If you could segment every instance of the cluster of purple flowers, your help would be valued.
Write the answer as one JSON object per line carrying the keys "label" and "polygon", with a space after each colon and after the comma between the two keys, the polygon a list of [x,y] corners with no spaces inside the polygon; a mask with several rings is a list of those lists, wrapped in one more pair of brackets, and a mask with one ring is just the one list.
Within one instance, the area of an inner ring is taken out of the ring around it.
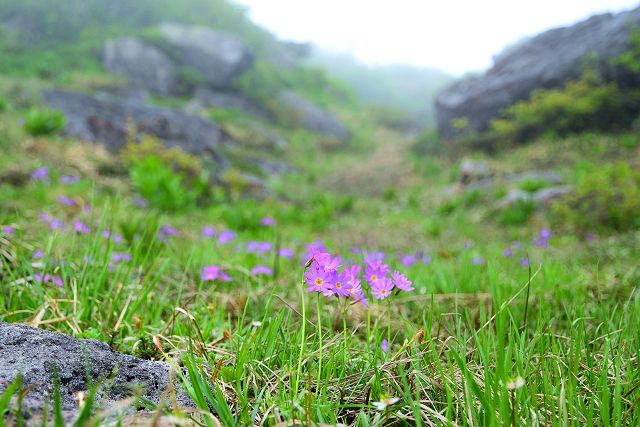
{"label": "cluster of purple flowers", "polygon": [[200,279],[203,281],[214,281],[231,282],[232,280],[230,276],[223,271],[221,267],[213,265],[203,267],[201,272]]}
{"label": "cluster of purple flowers", "polygon": [[[305,282],[308,286],[307,291],[321,293],[325,296],[332,296],[353,298],[368,307],[366,295],[360,276],[363,271],[363,266],[352,263],[342,267],[342,260],[329,254],[322,245],[316,243],[308,246],[309,254],[305,274]],[[404,275],[397,271],[391,272],[388,264],[384,263],[382,253],[374,253],[364,258],[364,272],[362,277],[367,283],[374,298],[380,300],[388,298],[394,290],[409,291],[413,290],[412,283]]]}
{"label": "cluster of purple flowers", "polygon": [[534,241],[534,243],[537,247],[544,248],[546,248],[545,249],[549,247],[549,242],[551,238],[551,233],[549,229],[543,228],[540,232],[538,236]]}
{"label": "cluster of purple flowers", "polygon": [[61,277],[49,274],[46,274],[42,275],[37,273],[35,274],[34,275],[34,279],[36,283],[43,284],[52,284],[58,287],[60,287],[65,286]]}
{"label": "cluster of purple flowers", "polygon": [[420,262],[424,265],[430,265],[432,260],[431,256],[423,254],[422,252],[417,252],[414,254],[410,254],[401,256],[400,260],[402,265],[406,267],[410,267],[416,264],[416,263]]}

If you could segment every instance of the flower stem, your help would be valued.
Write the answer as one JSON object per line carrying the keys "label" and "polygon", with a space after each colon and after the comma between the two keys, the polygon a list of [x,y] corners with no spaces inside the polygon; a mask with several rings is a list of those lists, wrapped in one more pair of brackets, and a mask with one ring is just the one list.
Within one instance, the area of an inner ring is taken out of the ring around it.
{"label": "flower stem", "polygon": [[388,322],[387,335],[387,340],[389,347],[391,344],[391,302],[389,298],[387,300],[387,318]]}
{"label": "flower stem", "polygon": [[322,331],[321,317],[320,300],[320,294],[316,294],[317,316],[317,323],[319,344],[320,348],[319,348],[318,371],[316,389],[316,398],[318,395],[320,390],[321,384],[321,375],[323,354]]}
{"label": "flower stem", "polygon": [[301,300],[302,322],[300,340],[300,350],[298,359],[297,372],[295,382],[293,389],[294,393],[292,399],[295,399],[298,393],[298,389],[301,375],[301,370],[303,357],[305,349],[306,337],[306,312],[305,301],[304,282],[304,278],[303,278],[300,289],[301,295]]}

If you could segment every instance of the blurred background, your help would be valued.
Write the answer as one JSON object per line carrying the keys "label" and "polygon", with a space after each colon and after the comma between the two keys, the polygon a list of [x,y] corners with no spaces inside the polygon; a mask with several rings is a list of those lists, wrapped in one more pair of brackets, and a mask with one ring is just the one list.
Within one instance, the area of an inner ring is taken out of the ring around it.
{"label": "blurred background", "polygon": [[640,219],[638,157],[640,98],[640,12],[635,1],[615,0],[513,2],[498,0],[481,2],[457,1],[444,4],[407,0],[392,2],[260,0],[135,0],[0,0],[0,107],[1,133],[0,213],[7,223],[21,210],[21,186],[41,167],[56,167],[159,213],[186,214],[216,207],[240,228],[256,227],[261,210],[285,212],[281,215],[316,231],[330,230],[334,239],[364,244],[380,243],[385,228],[402,224],[407,234],[391,246],[421,235],[427,241],[445,236],[474,234],[478,224],[513,234],[512,227],[549,225],[583,236],[637,229]]}

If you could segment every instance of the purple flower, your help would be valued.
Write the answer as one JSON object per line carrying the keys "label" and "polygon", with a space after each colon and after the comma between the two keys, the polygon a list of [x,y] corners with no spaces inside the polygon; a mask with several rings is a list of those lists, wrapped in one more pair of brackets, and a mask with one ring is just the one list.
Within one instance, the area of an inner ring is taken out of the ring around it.
{"label": "purple flower", "polygon": [[366,263],[364,278],[369,284],[372,287],[376,286],[377,282],[384,279],[390,272],[388,264],[383,264],[381,260],[373,261],[369,261],[365,260],[365,265]]}
{"label": "purple flower", "polygon": [[13,226],[7,225],[8,226],[3,226],[0,230],[5,236],[10,236],[14,234],[15,230]]}
{"label": "purple flower", "polygon": [[527,258],[521,258],[519,262],[522,267],[528,267],[530,264],[529,259]]}
{"label": "purple flower", "polygon": [[595,241],[597,237],[596,236],[595,234],[591,233],[590,233],[586,235],[586,240],[589,242]]}
{"label": "purple flower", "polygon": [[276,220],[272,217],[263,217],[259,224],[265,227],[270,227],[276,225]]}
{"label": "purple flower", "polygon": [[386,338],[382,340],[381,345],[381,350],[384,352],[382,353],[387,353],[389,349],[388,341]]}
{"label": "purple flower", "polygon": [[222,244],[226,244],[236,239],[236,235],[233,231],[227,230],[221,232],[218,236],[218,243]]}
{"label": "purple flower", "polygon": [[324,294],[329,291],[332,284],[332,273],[328,272],[323,268],[319,267],[321,266],[314,265],[305,272],[305,281],[308,286],[307,291],[310,292],[320,292]]}
{"label": "purple flower", "polygon": [[139,208],[144,209],[148,207],[150,205],[149,204],[148,200],[140,196],[135,196],[132,201],[134,205],[138,207]]}
{"label": "purple flower", "polygon": [[132,258],[130,254],[117,252],[112,254],[111,260],[112,264],[116,264],[122,262],[127,262],[131,261]]}
{"label": "purple flower", "polygon": [[471,249],[473,246],[473,242],[472,242],[468,240],[464,242],[463,248],[466,250]]}
{"label": "purple flower", "polygon": [[85,224],[80,221],[75,221],[74,226],[74,231],[79,234],[89,234],[90,232],[90,228]]}
{"label": "purple flower", "polygon": [[49,183],[50,182],[49,175],[49,171],[47,167],[41,167],[32,172],[31,177],[33,181]]}
{"label": "purple flower", "polygon": [[280,257],[283,257],[288,259],[292,259],[294,256],[294,251],[289,248],[281,248],[278,253]]}
{"label": "purple flower", "polygon": [[485,263],[485,261],[483,257],[479,256],[474,256],[472,259],[472,264],[475,265],[484,265]]}
{"label": "purple flower", "polygon": [[427,255],[425,255],[422,257],[422,261],[423,265],[427,265],[427,266],[431,264],[432,260],[431,256]]}
{"label": "purple flower", "polygon": [[358,294],[354,294],[353,297],[355,300],[354,304],[355,303],[360,303],[367,308],[369,308],[368,300],[367,299],[362,292]]}
{"label": "purple flower", "polygon": [[399,289],[405,291],[411,291],[416,289],[412,287],[412,282],[405,277],[404,275],[397,271],[392,272],[392,278],[394,286]]}
{"label": "purple flower", "polygon": [[256,277],[260,275],[272,276],[273,272],[269,267],[261,265],[258,265],[251,270],[251,275],[255,277]]}
{"label": "purple flower", "polygon": [[43,275],[35,273],[37,274],[34,274],[34,279],[36,283],[43,284],[52,284],[61,288],[64,284],[60,276],[56,276],[48,274]]}
{"label": "purple flower", "polygon": [[249,253],[253,253],[260,254],[265,253],[271,251],[272,248],[272,244],[268,242],[262,242],[250,241],[252,242],[248,242],[246,251]]}
{"label": "purple flower", "polygon": [[413,265],[417,262],[417,259],[415,255],[406,255],[401,258],[401,262],[403,266],[407,267],[411,267]]}
{"label": "purple flower", "polygon": [[216,232],[214,228],[209,226],[205,226],[204,228],[203,226],[201,233],[203,237],[207,238],[211,238],[215,236],[216,234]]}
{"label": "purple flower", "polygon": [[65,175],[60,177],[60,182],[64,185],[71,185],[76,183],[80,180],[79,176],[78,176]]}
{"label": "purple flower", "polygon": [[36,250],[32,255],[32,259],[36,260],[44,258],[44,252],[41,250]]}
{"label": "purple flower", "polygon": [[62,195],[57,198],[58,203],[59,203],[64,206],[70,207],[78,205],[77,204],[77,202],[68,196]]}
{"label": "purple flower", "polygon": [[371,289],[374,296],[377,300],[382,300],[390,296],[394,287],[393,282],[388,278],[382,278],[371,284]]}
{"label": "purple flower", "polygon": [[121,243],[123,239],[121,235],[117,235],[113,236],[111,232],[107,230],[106,229],[103,233],[103,237],[106,239],[110,239],[115,242],[113,243],[119,244]]}
{"label": "purple flower", "polygon": [[52,230],[64,230],[66,226],[62,220],[54,218],[51,218],[49,222],[49,228]]}
{"label": "purple flower", "polygon": [[223,272],[221,268],[217,266],[206,266],[202,268],[200,279],[203,281],[214,281],[219,280],[225,282],[230,282],[231,278],[224,272]]}
{"label": "purple flower", "polygon": [[513,256],[513,250],[510,248],[508,248],[503,251],[503,256],[508,258]]}
{"label": "purple flower", "polygon": [[334,293],[340,297],[347,297],[351,295],[349,283],[349,276],[343,272],[339,274],[335,273],[333,277],[333,282],[331,285],[330,290]]}
{"label": "purple flower", "polygon": [[534,242],[535,245],[541,248],[548,248],[549,246],[549,241],[551,237],[551,233],[549,229],[543,228],[540,232],[538,238],[535,239]]}
{"label": "purple flower", "polygon": [[364,261],[365,265],[380,264],[381,264],[384,258],[384,253],[382,252],[371,252],[373,253],[368,253],[365,257]]}
{"label": "purple flower", "polygon": [[178,231],[173,227],[170,225],[166,224],[161,226],[158,232],[158,236],[159,240],[167,242],[168,238],[178,237]]}

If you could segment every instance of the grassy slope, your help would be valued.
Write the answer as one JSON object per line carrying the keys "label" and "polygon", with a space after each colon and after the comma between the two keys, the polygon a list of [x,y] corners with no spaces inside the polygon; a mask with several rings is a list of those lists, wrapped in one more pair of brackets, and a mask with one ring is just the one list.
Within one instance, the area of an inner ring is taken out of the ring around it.
{"label": "grassy slope", "polygon": [[[546,222],[540,215],[521,227],[500,227],[482,203],[458,208],[446,215],[439,207],[445,201],[441,190],[451,182],[453,164],[445,158],[410,160],[410,142],[387,131],[370,129],[355,147],[342,151],[322,150],[310,144],[306,135],[291,134],[290,159],[302,172],[274,184],[290,201],[219,205],[174,216],[135,207],[127,176],[103,176],[99,171],[116,160],[92,146],[56,137],[32,139],[18,126],[24,111],[0,113],[0,176],[48,165],[53,183],[0,184],[0,224],[15,224],[16,234],[0,238],[2,254],[0,320],[25,323],[78,336],[99,338],[120,350],[147,357],[180,361],[193,369],[191,393],[206,412],[206,389],[214,390],[209,402],[224,424],[273,424],[294,418],[309,423],[360,425],[444,425],[540,424],[635,425],[640,423],[638,361],[640,342],[637,253],[640,248],[639,235],[603,236],[592,242],[555,230],[550,249],[537,248],[531,243]],[[352,258],[351,247],[386,250],[391,265],[403,269],[418,289],[395,297],[390,304],[373,302],[369,310],[304,293],[300,281],[304,270],[299,261],[304,244],[321,237],[333,251]],[[555,150],[543,141],[493,160],[505,169],[556,168],[570,176],[576,164],[637,157],[636,151],[619,151],[614,139],[597,137],[598,150],[580,148],[580,139],[557,142]],[[235,250],[249,240],[278,241],[297,252],[293,260]],[[41,211],[70,223],[80,219],[93,227],[90,235],[51,231],[38,218]],[[225,246],[201,237],[200,229],[209,224],[220,230],[234,228],[240,239]],[[201,266],[223,265],[233,278],[233,283],[205,283],[198,279]],[[400,266],[399,256],[425,250],[432,258],[431,265]],[[38,285],[30,279],[39,270],[62,275],[65,286]],[[172,224],[181,234],[165,243],[154,239],[157,224]],[[248,271],[257,265],[278,265],[278,278],[253,278]],[[62,194],[73,198],[80,206],[91,204],[91,212],[60,206],[55,200]],[[401,400],[386,411],[378,411],[370,404],[388,394]],[[278,218],[275,229],[250,226],[266,214]],[[322,212],[323,203],[335,204],[340,197],[351,200],[342,211]],[[110,259],[115,252],[129,253],[133,259],[108,269]],[[124,235],[125,243],[117,244],[101,237],[105,228]],[[504,258],[501,252],[516,239],[524,245],[512,258]],[[66,174],[81,174],[81,182],[63,187],[57,177]],[[512,392],[504,385],[517,375],[524,378],[524,386]],[[198,369],[216,379],[207,386],[198,375]],[[390,351],[383,354],[379,343],[390,335]],[[518,264],[521,257],[530,257],[531,271]],[[153,335],[163,343],[163,353],[151,345]],[[46,252],[43,260],[31,259],[37,249]],[[485,265],[473,265],[474,256],[486,259]],[[212,425],[211,417],[202,416],[202,421]]]}

